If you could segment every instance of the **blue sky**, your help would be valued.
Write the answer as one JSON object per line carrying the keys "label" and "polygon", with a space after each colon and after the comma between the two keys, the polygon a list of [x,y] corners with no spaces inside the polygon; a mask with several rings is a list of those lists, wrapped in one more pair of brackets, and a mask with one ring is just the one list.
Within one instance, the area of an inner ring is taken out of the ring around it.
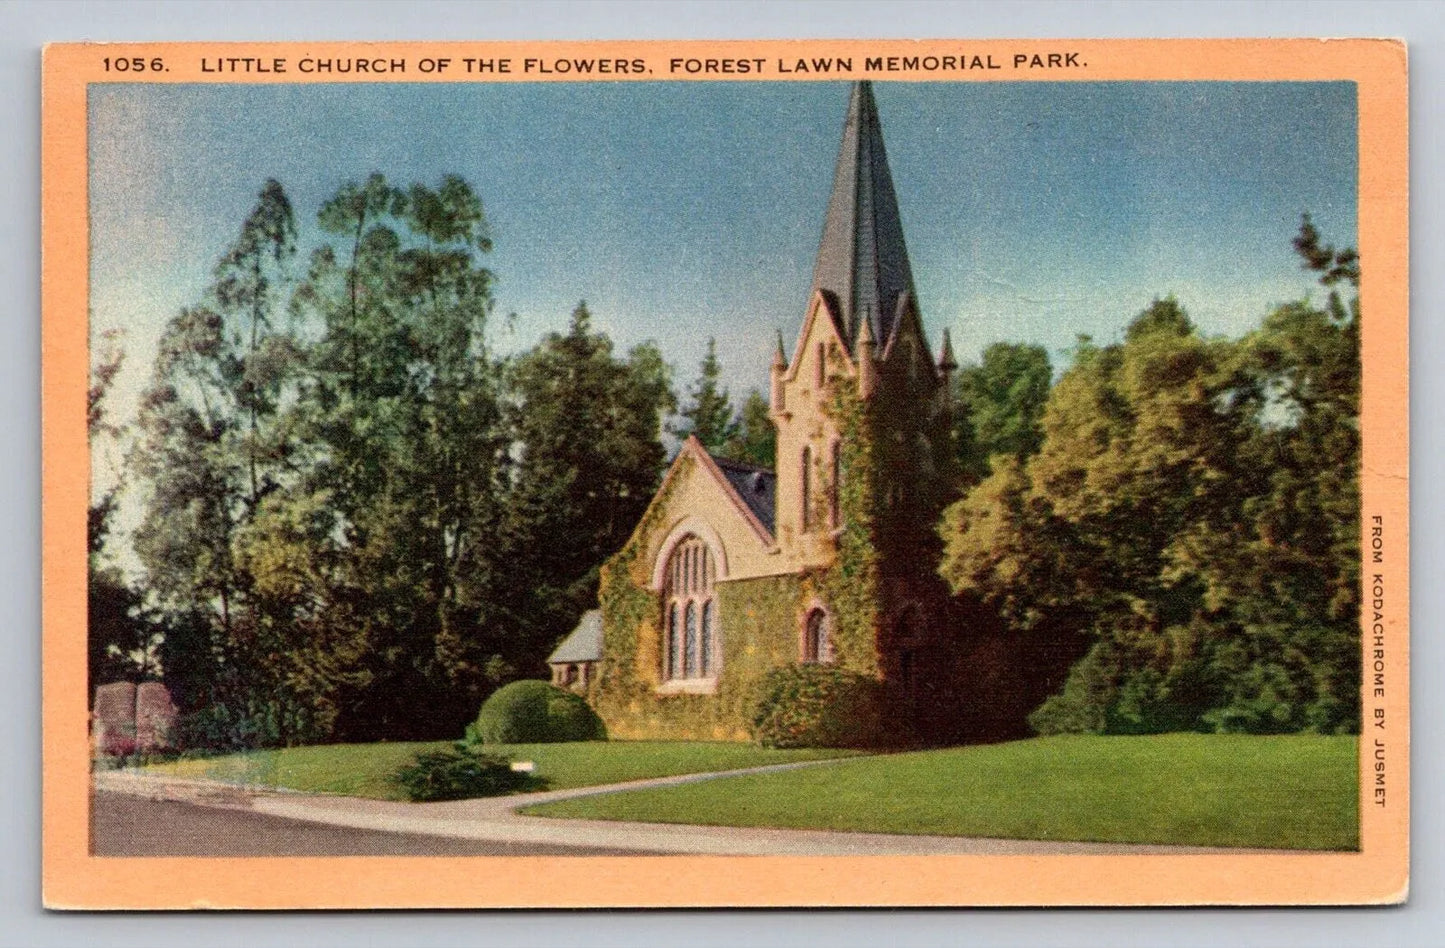
{"label": "blue sky", "polygon": [[[402,184],[459,173],[481,194],[494,232],[497,314],[518,316],[509,331],[497,319],[493,341],[503,350],[529,346],[545,332],[562,328],[580,298],[621,347],[655,338],[685,387],[713,335],[735,396],[764,385],[775,328],[791,342],[801,322],[848,95],[847,83],[618,83],[583,84],[99,85],[90,91],[92,330],[124,328],[128,362],[115,397],[116,421],[129,421],[161,327],[180,307],[201,300],[213,265],[270,176],[282,181],[299,213],[303,243],[317,239],[315,211],[340,185],[377,171]],[[946,325],[964,363],[996,340],[1042,343],[1059,367],[1080,332],[1110,342],[1153,297],[1173,293],[1209,334],[1239,334],[1281,302],[1321,294],[1289,249],[1301,213],[1308,211],[1331,243],[1354,244],[1356,227],[1356,114],[1354,86],[1342,83],[878,83],[876,94],[924,320],[934,340]],[[114,459],[97,465],[97,482],[107,482]]]}

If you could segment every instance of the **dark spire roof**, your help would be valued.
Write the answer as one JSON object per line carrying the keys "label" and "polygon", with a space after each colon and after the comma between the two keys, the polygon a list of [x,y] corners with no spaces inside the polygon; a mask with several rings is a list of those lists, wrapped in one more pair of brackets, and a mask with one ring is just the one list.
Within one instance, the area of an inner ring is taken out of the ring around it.
{"label": "dark spire roof", "polygon": [[889,340],[902,294],[915,295],[897,202],[890,175],[877,110],[869,81],[859,81],[854,85],[845,123],[832,191],[814,273],[813,290],[821,290],[830,297],[851,346],[855,342],[861,320],[867,319],[880,348]]}

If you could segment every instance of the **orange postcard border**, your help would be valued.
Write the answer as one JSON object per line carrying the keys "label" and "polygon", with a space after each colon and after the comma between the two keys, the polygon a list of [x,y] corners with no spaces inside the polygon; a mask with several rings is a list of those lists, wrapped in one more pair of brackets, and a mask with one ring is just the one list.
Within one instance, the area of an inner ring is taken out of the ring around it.
{"label": "orange postcard border", "polygon": [[[1249,40],[738,41],[64,44],[46,47],[43,64],[42,195],[43,893],[46,906],[65,909],[804,906],[1285,905],[1381,904],[1403,901],[1408,889],[1409,831],[1408,181],[1406,48],[1391,40]],[[1362,474],[1365,668],[1361,746],[1361,850],[1357,853],[1300,854],[851,857],[587,857],[99,858],[89,855],[85,564],[89,461],[85,420],[88,356],[87,86],[95,82],[579,81],[575,76],[427,74],[371,77],[201,73],[202,57],[359,56],[422,58],[594,56],[645,60],[653,74],[608,77],[608,81],[788,81],[778,75],[667,76],[671,57],[957,55],[961,52],[1009,61],[1015,53],[1077,52],[1087,67],[1069,70],[889,74],[888,81],[1085,81],[1116,80],[1351,81],[1357,84],[1359,125],[1359,251],[1366,264],[1362,295]],[[1371,579],[1379,571],[1389,600],[1383,615],[1385,694],[1373,694]],[[1384,807],[1373,803],[1372,729],[1377,712],[1386,723],[1388,798]],[[123,74],[102,72],[101,57],[164,57],[169,71]],[[1369,529],[1380,516],[1387,560],[1368,565]],[[507,871],[477,876],[480,865],[503,859]]]}

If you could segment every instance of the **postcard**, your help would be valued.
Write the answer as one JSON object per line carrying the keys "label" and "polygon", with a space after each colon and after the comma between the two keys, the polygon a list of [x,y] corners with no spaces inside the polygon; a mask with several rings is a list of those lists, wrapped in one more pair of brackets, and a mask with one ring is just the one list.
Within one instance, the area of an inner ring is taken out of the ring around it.
{"label": "postcard", "polygon": [[1395,903],[1407,898],[1409,834],[1408,204],[1405,46],[1382,40],[959,41],[87,44],[51,45],[43,59],[44,899],[52,909],[853,906],[1315,905]]}

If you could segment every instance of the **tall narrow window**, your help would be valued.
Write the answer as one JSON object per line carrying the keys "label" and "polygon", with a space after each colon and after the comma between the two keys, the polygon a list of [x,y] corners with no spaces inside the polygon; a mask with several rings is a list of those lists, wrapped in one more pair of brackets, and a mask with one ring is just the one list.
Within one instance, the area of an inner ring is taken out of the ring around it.
{"label": "tall narrow window", "polygon": [[703,603],[701,617],[701,626],[699,643],[699,666],[702,677],[709,677],[712,671],[713,663],[713,627],[715,608],[713,601],[709,600]]}
{"label": "tall narrow window", "polygon": [[840,442],[834,441],[831,447],[829,486],[830,526],[836,529],[840,524],[841,462]]}
{"label": "tall narrow window", "polygon": [[666,627],[661,665],[665,682],[716,678],[721,665],[721,632],[714,589],[717,565],[712,552],[700,538],[689,535],[674,548],[665,571],[664,616]]}
{"label": "tall narrow window", "polygon": [[689,601],[686,607],[685,616],[685,636],[683,646],[684,663],[683,675],[687,678],[693,678],[698,677],[697,607],[695,602]]}
{"label": "tall narrow window", "polygon": [[820,392],[825,384],[826,376],[826,361],[825,348],[823,343],[818,343],[815,348],[815,379],[816,387]]}
{"label": "tall narrow window", "polygon": [[802,451],[801,462],[801,530],[805,533],[811,529],[812,519],[812,510],[811,474],[812,460],[811,449],[805,446]]}
{"label": "tall narrow window", "polygon": [[681,652],[681,642],[678,603],[671,603],[668,612],[667,664],[668,678],[678,678],[682,676]]}

